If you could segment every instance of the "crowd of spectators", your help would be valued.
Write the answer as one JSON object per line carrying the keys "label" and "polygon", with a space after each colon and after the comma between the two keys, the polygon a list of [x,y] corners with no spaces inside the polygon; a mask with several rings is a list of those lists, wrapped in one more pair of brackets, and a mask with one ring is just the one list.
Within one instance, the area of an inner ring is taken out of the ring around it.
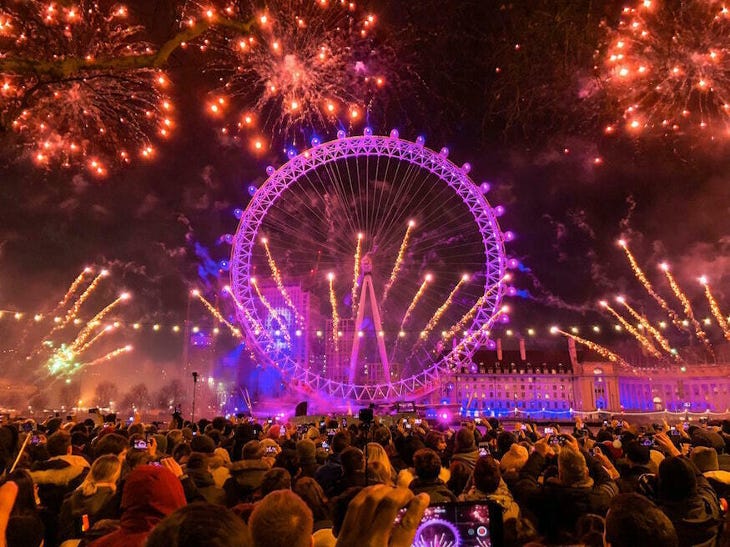
{"label": "crowd of spectators", "polygon": [[587,427],[578,419],[572,425],[515,423],[503,426],[497,419],[465,421],[457,427],[407,417],[391,421],[331,419],[297,425],[270,420],[216,418],[191,424],[175,419],[169,424],[120,423],[112,414],[79,422],[51,418],[42,423],[22,419],[0,427],[0,465],[5,469],[0,487],[0,546],[44,547],[199,546],[410,546],[427,505],[454,502],[490,503],[502,525],[493,545],[678,546],[718,546],[730,544],[730,530],[725,524],[730,478],[730,420],[715,424],[653,424],[641,427],[617,420]]}

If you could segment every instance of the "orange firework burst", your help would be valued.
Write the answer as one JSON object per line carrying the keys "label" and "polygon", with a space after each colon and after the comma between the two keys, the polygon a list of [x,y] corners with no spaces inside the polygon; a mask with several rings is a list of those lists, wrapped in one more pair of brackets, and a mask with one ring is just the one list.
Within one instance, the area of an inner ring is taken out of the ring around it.
{"label": "orange firework burst", "polygon": [[[239,2],[233,7],[223,0],[212,10],[209,3],[191,2],[191,22],[220,13],[227,17],[254,22],[250,32],[222,32],[200,45],[201,49],[217,51],[217,59],[211,69],[223,82],[208,110],[216,117],[228,109],[235,109],[240,118],[233,130],[265,130],[287,136],[303,125],[316,128],[329,127],[338,120],[347,124],[360,124],[366,119],[366,110],[373,99],[391,80],[390,73],[385,74],[391,63],[384,60],[388,52],[379,44],[377,48],[373,34],[377,27],[377,18],[373,13],[365,12],[354,2],[308,0],[297,2],[286,0]],[[227,98],[225,106],[213,106],[219,97]]]}
{"label": "orange firework burst", "polygon": [[329,289],[329,298],[332,311],[332,327],[333,345],[336,352],[338,350],[339,340],[339,316],[337,308],[337,300],[334,288],[334,273],[328,273]]}
{"label": "orange firework burst", "polygon": [[191,295],[198,299],[215,318],[227,327],[236,338],[241,339],[242,335],[240,330],[228,321],[222,315],[208,300],[203,297],[199,290],[195,289],[191,291]]}
{"label": "orange firework burst", "polygon": [[88,0],[53,2],[28,0],[3,3],[0,9],[0,91],[0,127],[16,133],[36,164],[46,168],[83,166],[95,176],[106,176],[111,166],[127,164],[134,158],[148,159],[154,155],[153,141],[167,136],[173,131],[172,104],[166,93],[169,82],[165,73],[148,63],[131,61],[151,57],[150,45],[142,38],[143,28],[130,24],[126,7],[115,2]]}
{"label": "orange firework burst", "polygon": [[632,7],[625,7],[618,27],[609,31],[604,77],[607,89],[620,105],[628,133],[647,131],[659,132],[664,135],[697,130],[711,131],[715,125],[724,130],[730,118],[730,13],[725,3],[717,0],[678,2],[658,0],[637,0]]}
{"label": "orange firework burst", "polygon": [[292,312],[294,313],[298,324],[302,324],[303,320],[292,300],[285,286],[279,269],[270,250],[267,239],[263,237],[262,242],[264,246],[269,267],[277,287],[283,299]]}
{"label": "orange firework burst", "polygon": [[424,280],[417,291],[409,305],[401,321],[400,328],[401,333],[404,327],[411,315],[417,304],[422,297],[428,285],[432,280],[433,278],[431,274],[427,274],[424,278]]}
{"label": "orange firework burst", "polygon": [[355,317],[357,312],[358,284],[360,275],[361,255],[363,234],[358,232],[356,249],[354,257],[353,280],[351,292],[352,310],[352,316]]}

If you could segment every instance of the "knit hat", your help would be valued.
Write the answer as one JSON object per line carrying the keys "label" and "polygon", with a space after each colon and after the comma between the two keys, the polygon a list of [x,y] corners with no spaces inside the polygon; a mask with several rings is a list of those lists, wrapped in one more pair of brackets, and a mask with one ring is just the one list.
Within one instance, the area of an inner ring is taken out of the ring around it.
{"label": "knit hat", "polygon": [[565,485],[572,485],[584,482],[588,476],[588,471],[585,459],[582,453],[567,447],[563,447],[558,456],[558,463],[559,475],[561,482]]}
{"label": "knit hat", "polygon": [[274,439],[270,438],[266,438],[259,442],[263,450],[265,455],[271,455],[269,449],[273,447],[275,448],[275,454],[273,455],[277,455],[281,452],[281,448],[279,445]]}
{"label": "knit hat", "polygon": [[725,446],[724,440],[720,434],[712,430],[700,428],[699,427],[693,430],[691,437],[693,447],[701,446],[714,448],[718,452],[722,451]]}
{"label": "knit hat", "polygon": [[194,436],[190,443],[191,450],[194,452],[198,452],[208,454],[212,454],[216,447],[215,443],[212,438],[206,435],[198,435]]}
{"label": "knit hat", "polygon": [[461,428],[457,433],[455,439],[455,452],[470,452],[476,449],[474,433],[470,430],[465,428]]}
{"label": "knit hat", "polygon": [[306,434],[306,438],[313,442],[319,441],[318,440],[320,436],[319,431],[319,430],[313,426],[307,430]]}
{"label": "knit hat", "polygon": [[226,449],[219,447],[215,449],[214,454],[220,458],[221,459],[222,459],[224,465],[227,465],[231,463],[231,460],[229,452]]}
{"label": "knit hat", "polygon": [[693,449],[690,455],[690,459],[702,473],[719,470],[718,456],[715,449],[701,446],[700,446]]}
{"label": "knit hat", "polygon": [[316,463],[316,446],[311,440],[307,439],[303,439],[298,442],[296,446],[296,450],[299,460],[301,464],[307,464]]}
{"label": "knit hat", "polygon": [[695,495],[697,491],[697,483],[694,467],[690,461],[682,457],[671,457],[666,459],[659,465],[658,482],[658,497],[660,501],[676,501],[685,500]]}
{"label": "knit hat", "polygon": [[267,433],[267,437],[270,439],[277,439],[280,437],[281,427],[279,424],[273,424],[269,429]]}
{"label": "knit hat", "polygon": [[625,449],[626,457],[633,463],[643,465],[647,465],[650,460],[650,449],[648,446],[644,446],[640,441],[632,440],[627,444]]}
{"label": "knit hat", "polygon": [[648,466],[652,473],[658,473],[658,468],[660,464],[665,458],[661,451],[651,449],[650,452],[650,461]]}
{"label": "knit hat", "polygon": [[515,471],[521,470],[528,460],[528,451],[525,447],[516,443],[511,445],[508,451],[503,456],[500,462],[500,469],[502,472]]}
{"label": "knit hat", "polygon": [[259,459],[263,456],[264,452],[263,448],[260,442],[255,440],[250,440],[243,446],[242,455],[243,460],[252,460]]}

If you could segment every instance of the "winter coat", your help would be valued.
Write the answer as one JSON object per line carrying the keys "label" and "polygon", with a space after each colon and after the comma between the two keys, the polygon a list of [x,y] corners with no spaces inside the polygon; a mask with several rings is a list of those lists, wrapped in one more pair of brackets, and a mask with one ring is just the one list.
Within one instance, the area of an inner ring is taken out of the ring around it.
{"label": "winter coat", "polygon": [[332,497],[333,494],[337,487],[338,483],[342,477],[343,473],[341,462],[339,454],[331,454],[327,459],[326,463],[319,468],[315,473],[314,478],[320,485],[328,498]]}
{"label": "winter coat", "polygon": [[697,474],[697,494],[688,498],[678,501],[657,500],[657,504],[674,525],[679,539],[679,544],[684,547],[716,547],[722,518],[717,496],[705,477]]}
{"label": "winter coat", "polygon": [[719,470],[715,471],[708,471],[704,473],[704,476],[708,481],[710,485],[716,493],[718,498],[724,498],[730,502],[730,472]]}
{"label": "winter coat", "polygon": [[451,463],[458,461],[465,463],[472,471],[475,468],[476,462],[479,458],[479,451],[475,448],[474,450],[466,452],[458,452],[453,454],[451,458]]}
{"label": "winter coat", "polygon": [[457,500],[456,496],[451,491],[443,481],[437,478],[432,480],[424,480],[416,478],[409,484],[409,488],[414,494],[427,493],[430,497],[430,502],[435,503],[452,502]]}
{"label": "winter coat", "polygon": [[495,491],[491,493],[485,493],[476,488],[476,486],[472,486],[469,491],[458,497],[459,501],[476,501],[485,500],[494,502],[501,507],[502,511],[503,521],[513,518],[518,519],[520,516],[520,510],[519,506],[513,497],[506,483],[500,479],[499,485]]}
{"label": "winter coat", "polygon": [[199,493],[207,503],[226,506],[226,493],[223,488],[216,486],[213,476],[210,472],[203,469],[196,469],[194,470],[188,470],[188,474],[195,485]]}
{"label": "winter coat", "polygon": [[634,465],[632,466],[625,466],[620,469],[620,477],[617,481],[620,493],[628,493],[639,492],[639,480],[642,475],[648,474],[652,474],[651,470],[648,467],[640,465]]}
{"label": "winter coat", "polygon": [[251,460],[242,460],[232,463],[230,469],[231,477],[224,484],[223,489],[226,495],[226,506],[231,507],[242,502],[248,502],[253,501],[254,492],[260,487],[265,473],[272,468],[268,460],[260,459],[253,459]]}
{"label": "winter coat", "polygon": [[93,526],[97,519],[97,516],[105,506],[115,495],[115,490],[107,486],[102,486],[97,488],[96,493],[89,495],[84,495],[82,491],[78,489],[74,491],[65,498],[61,508],[59,522],[59,541],[63,542],[68,539],[79,538],[82,536],[82,520],[85,514],[87,516],[89,526]]}
{"label": "winter coat", "polygon": [[548,541],[568,542],[573,540],[576,523],[581,516],[590,513],[605,516],[611,499],[618,493],[618,487],[599,463],[588,455],[586,458],[591,476],[587,477],[584,482],[578,484],[564,485],[555,478],[546,479],[542,485],[538,481],[546,458],[534,451],[521,471],[513,492],[520,507],[529,510],[536,517],[539,531],[547,536]]}

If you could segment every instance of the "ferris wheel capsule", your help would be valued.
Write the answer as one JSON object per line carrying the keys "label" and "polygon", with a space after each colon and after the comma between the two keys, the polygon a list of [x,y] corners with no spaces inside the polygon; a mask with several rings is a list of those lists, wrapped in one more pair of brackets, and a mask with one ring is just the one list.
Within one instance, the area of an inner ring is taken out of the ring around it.
{"label": "ferris wheel capsule", "polygon": [[399,131],[395,128],[390,131],[390,137],[394,139],[400,138],[399,137]]}

